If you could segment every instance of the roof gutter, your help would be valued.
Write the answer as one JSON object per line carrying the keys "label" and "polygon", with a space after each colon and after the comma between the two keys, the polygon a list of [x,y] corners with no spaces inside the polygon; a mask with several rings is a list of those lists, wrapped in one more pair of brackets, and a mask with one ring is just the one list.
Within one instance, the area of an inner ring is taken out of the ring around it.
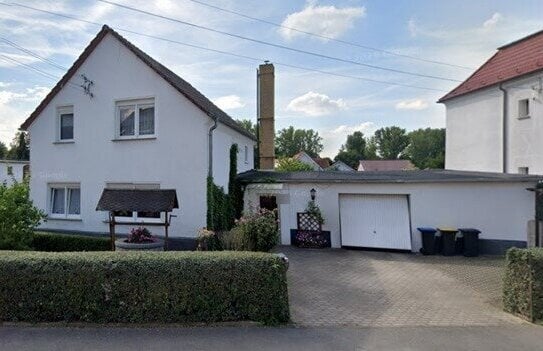
{"label": "roof gutter", "polygon": [[503,87],[503,83],[499,84],[499,88],[502,92],[503,96],[502,103],[502,168],[503,166],[502,172],[507,174],[508,159],[507,154],[507,150],[509,142],[508,137],[508,120],[507,116],[508,112],[508,91]]}
{"label": "roof gutter", "polygon": [[214,120],[214,124],[210,127],[208,134],[208,176],[209,178],[213,177],[213,131],[217,128],[219,120],[219,116],[217,116],[210,114],[209,116]]}

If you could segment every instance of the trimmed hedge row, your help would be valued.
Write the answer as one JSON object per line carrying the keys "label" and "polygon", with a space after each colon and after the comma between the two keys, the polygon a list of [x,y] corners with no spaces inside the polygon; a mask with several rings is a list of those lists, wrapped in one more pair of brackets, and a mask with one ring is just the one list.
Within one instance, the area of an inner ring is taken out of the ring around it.
{"label": "trimmed hedge row", "polygon": [[289,322],[289,311],[286,273],[287,267],[278,256],[264,253],[233,252],[121,252],[52,253],[36,252],[0,251],[0,320],[7,321],[49,322],[60,321],[79,321],[99,323],[115,322],[128,323],[173,322],[181,323],[250,320],[271,325]]}
{"label": "trimmed hedge row", "polygon": [[111,243],[109,238],[101,237],[94,237],[79,235],[74,235],[40,232],[36,232],[33,236],[32,247],[37,251],[59,252],[72,251],[111,251]]}
{"label": "trimmed hedge row", "polygon": [[506,258],[506,269],[504,277],[503,298],[504,309],[508,312],[519,315],[533,322],[543,321],[543,248],[536,248],[524,249],[512,248],[507,251]]}

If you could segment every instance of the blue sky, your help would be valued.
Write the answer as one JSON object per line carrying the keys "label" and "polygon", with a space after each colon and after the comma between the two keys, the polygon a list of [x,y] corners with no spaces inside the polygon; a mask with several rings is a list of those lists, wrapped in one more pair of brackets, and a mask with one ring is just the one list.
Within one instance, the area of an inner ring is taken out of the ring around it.
{"label": "blue sky", "polygon": [[[299,128],[313,128],[323,136],[325,148],[323,155],[333,157],[348,134],[358,130],[368,134],[383,126],[398,125],[409,130],[425,127],[442,127],[446,124],[444,107],[434,102],[458,83],[391,72],[325,59],[233,38],[144,15],[97,1],[13,1],[17,3],[109,25],[223,51],[341,74],[384,81],[392,84],[379,84],[356,79],[332,76],[276,65],[276,103],[277,129],[292,125]],[[199,0],[210,4],[301,30],[415,57],[476,68],[495,52],[497,47],[543,28],[543,1],[365,1],[355,0],[333,1],[269,1]],[[9,143],[17,128],[56,82],[52,79],[20,66],[6,58],[14,59],[56,77],[62,76],[63,71],[6,44],[3,37],[64,67],[69,67],[100,28],[94,25],[38,12],[18,6],[0,6],[0,62],[0,140]],[[430,63],[386,54],[302,34],[219,11],[189,0],[113,1],[212,28],[283,45],[371,65],[458,80],[464,80],[473,70]],[[256,70],[258,62],[200,50],[119,31],[124,36],[191,83],[235,118],[248,118],[255,120]],[[419,86],[442,91],[425,90],[392,85],[396,83]]]}

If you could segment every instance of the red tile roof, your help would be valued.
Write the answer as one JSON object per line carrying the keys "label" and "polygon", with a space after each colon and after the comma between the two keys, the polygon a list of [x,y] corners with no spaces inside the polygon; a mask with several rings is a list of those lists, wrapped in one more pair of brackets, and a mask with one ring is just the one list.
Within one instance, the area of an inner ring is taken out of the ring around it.
{"label": "red tile roof", "polygon": [[543,69],[543,30],[535,33],[499,48],[497,52],[469,77],[462,83],[439,100],[440,103],[455,97],[462,95],[484,88]]}
{"label": "red tile roof", "polygon": [[320,167],[324,169],[325,168],[329,167],[331,164],[331,159],[326,157],[327,158],[323,158],[317,157],[312,159],[320,166]]}
{"label": "red tile roof", "polygon": [[414,170],[416,167],[408,160],[360,160],[358,171],[391,171]]}

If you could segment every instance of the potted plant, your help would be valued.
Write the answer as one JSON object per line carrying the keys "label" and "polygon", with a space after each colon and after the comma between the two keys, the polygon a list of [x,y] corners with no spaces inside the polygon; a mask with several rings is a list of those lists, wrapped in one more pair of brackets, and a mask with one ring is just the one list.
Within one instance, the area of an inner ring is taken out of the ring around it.
{"label": "potted plant", "polygon": [[148,251],[164,251],[164,241],[156,237],[154,237],[148,229],[143,227],[139,227],[131,229],[131,230],[127,238],[122,238],[115,241],[115,249],[118,251],[139,251],[143,250]]}

